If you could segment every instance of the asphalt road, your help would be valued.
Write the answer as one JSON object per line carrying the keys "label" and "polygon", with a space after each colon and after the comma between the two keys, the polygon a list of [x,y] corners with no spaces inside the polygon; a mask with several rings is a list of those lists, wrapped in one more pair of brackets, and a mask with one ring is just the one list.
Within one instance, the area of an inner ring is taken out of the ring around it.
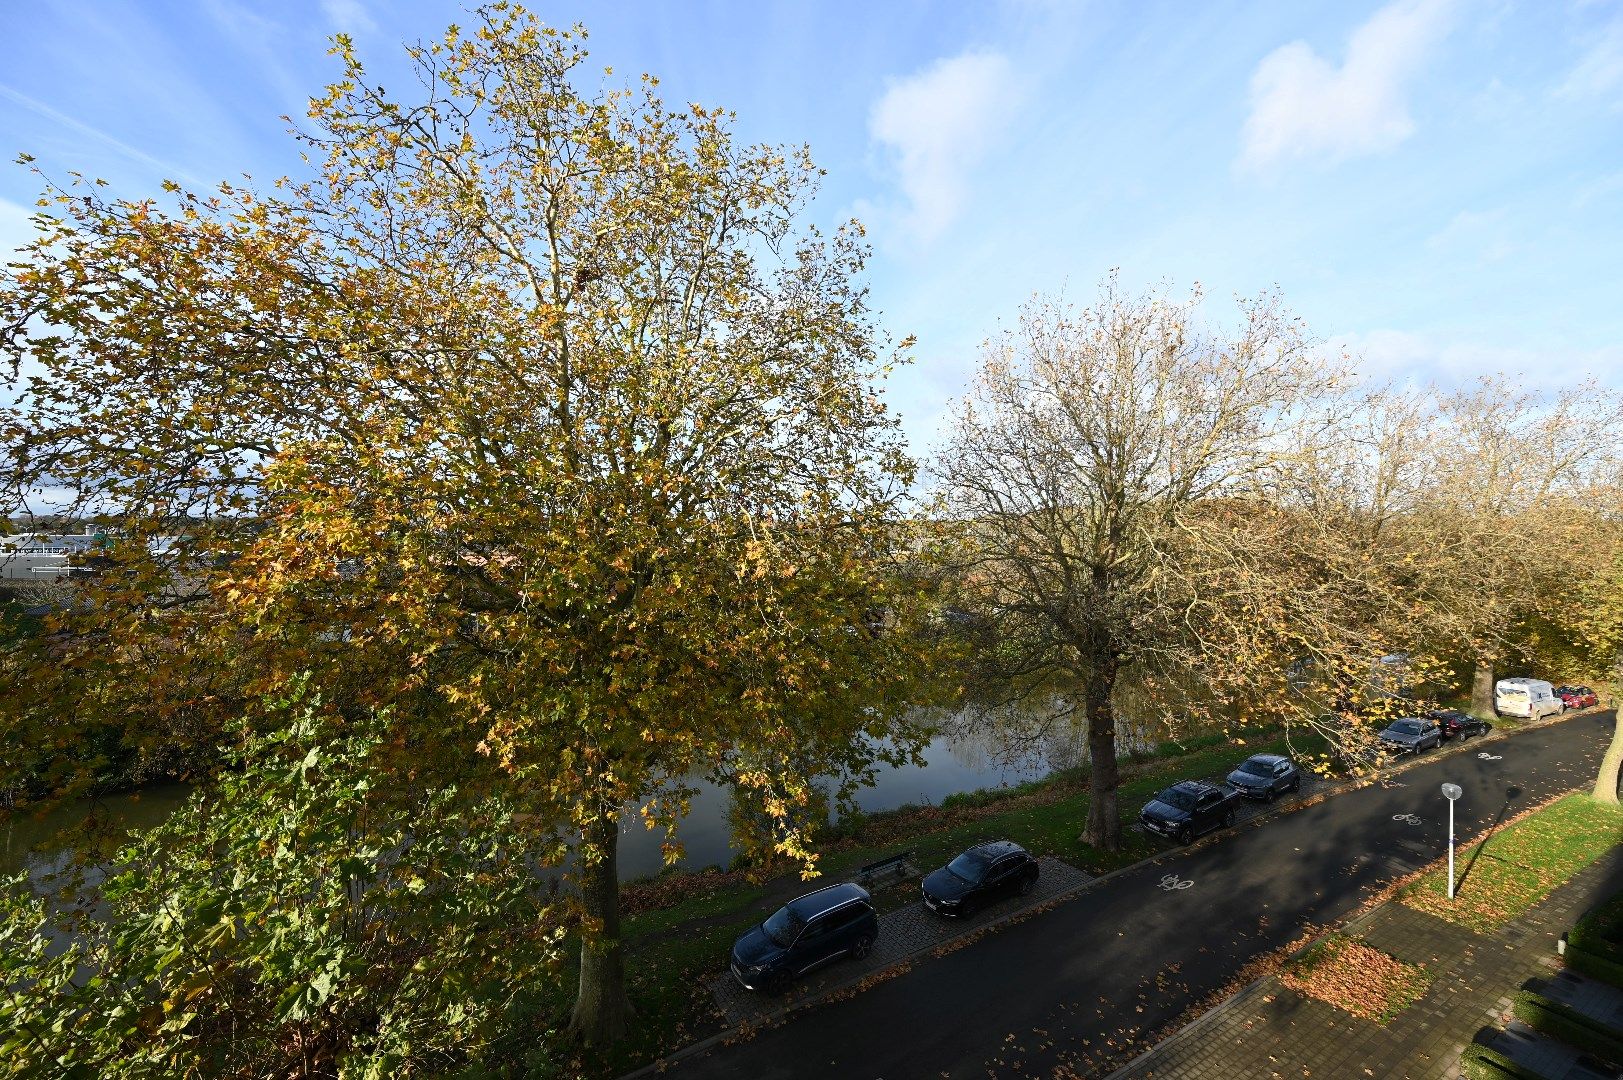
{"label": "asphalt road", "polygon": [[1469,741],[1467,751],[1425,762],[1393,779],[1236,830],[1214,842],[1134,868],[1043,913],[1004,928],[943,957],[917,962],[909,971],[857,994],[791,1016],[787,1022],[734,1045],[714,1047],[674,1065],[667,1074],[679,1078],[876,1078],[1026,1076],[1086,1077],[1106,1072],[1141,1050],[1194,1003],[1234,980],[1246,963],[1354,909],[1380,887],[1446,851],[1447,805],[1438,788],[1446,780],[1464,788],[1456,810],[1456,832],[1469,836],[1552,794],[1589,786],[1612,729],[1612,713],[1582,715],[1505,738]]}

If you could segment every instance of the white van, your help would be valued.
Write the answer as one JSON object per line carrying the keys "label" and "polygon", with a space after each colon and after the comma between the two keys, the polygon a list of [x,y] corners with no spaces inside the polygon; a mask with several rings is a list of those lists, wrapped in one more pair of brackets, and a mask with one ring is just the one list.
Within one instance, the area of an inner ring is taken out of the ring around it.
{"label": "white van", "polygon": [[1499,715],[1517,716],[1535,720],[1548,715],[1560,714],[1565,708],[1564,702],[1554,691],[1552,685],[1547,681],[1525,678],[1514,678],[1497,681],[1495,688],[1495,712]]}

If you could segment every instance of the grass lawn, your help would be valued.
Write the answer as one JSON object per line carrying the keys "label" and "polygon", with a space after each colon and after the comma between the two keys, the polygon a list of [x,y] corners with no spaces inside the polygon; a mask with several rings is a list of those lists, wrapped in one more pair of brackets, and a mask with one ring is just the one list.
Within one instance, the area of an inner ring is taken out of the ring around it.
{"label": "grass lawn", "polygon": [[1291,962],[1280,974],[1280,981],[1295,991],[1328,1003],[1354,1015],[1385,1024],[1422,996],[1432,980],[1423,965],[1405,963],[1356,939],[1340,933],[1330,933]]}
{"label": "grass lawn", "polygon": [[[1124,866],[1166,849],[1165,842],[1128,830],[1120,852],[1096,851],[1078,839],[1088,808],[1085,773],[1069,773],[1015,787],[952,797],[933,807],[909,807],[861,818],[827,837],[818,881],[749,882],[738,873],[681,874],[680,891],[629,917],[623,926],[628,943],[628,987],[637,1016],[631,1036],[613,1049],[570,1063],[587,1076],[610,1076],[635,1068],[722,1027],[705,983],[723,971],[732,941],[788,897],[840,879],[858,866],[912,848],[915,862],[926,873],[973,843],[988,839],[1011,838],[1035,854],[1056,856],[1096,874]],[[1288,751],[1284,736],[1277,731],[1247,735],[1242,745],[1218,735],[1177,746],[1165,745],[1151,760],[1124,764],[1117,805],[1124,825],[1135,820],[1144,801],[1175,780],[1223,775],[1250,753]],[[910,879],[874,895],[881,912],[903,906],[917,897],[917,880]],[[565,1015],[573,990],[572,972],[559,985],[558,1008]],[[628,900],[644,889],[660,891],[662,881],[629,887]],[[1294,746],[1300,756],[1305,750],[1299,737]]]}
{"label": "grass lawn", "polygon": [[1471,929],[1489,933],[1527,910],[1623,839],[1623,811],[1600,803],[1583,794],[1574,793],[1537,811],[1456,854],[1457,868],[1463,879],[1452,902],[1447,897],[1447,867],[1429,872],[1409,887],[1402,896],[1402,902]]}

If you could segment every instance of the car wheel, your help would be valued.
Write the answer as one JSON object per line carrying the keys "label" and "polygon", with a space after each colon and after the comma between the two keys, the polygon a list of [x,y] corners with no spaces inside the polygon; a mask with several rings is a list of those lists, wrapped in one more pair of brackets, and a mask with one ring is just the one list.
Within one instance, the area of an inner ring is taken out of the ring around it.
{"label": "car wheel", "polygon": [[872,950],[874,940],[871,936],[865,935],[857,940],[850,949],[850,956],[859,960],[866,958]]}
{"label": "car wheel", "polygon": [[771,976],[764,984],[764,991],[770,995],[779,996],[787,992],[791,983],[791,979],[787,972],[780,972]]}
{"label": "car wheel", "polygon": [[1232,827],[1236,818],[1235,810],[1231,808],[1226,810],[1222,819],[1222,827],[1227,828]]}
{"label": "car wheel", "polygon": [[1031,873],[1022,878],[1017,888],[1018,894],[1022,896],[1030,895],[1037,881],[1037,873]]}
{"label": "car wheel", "polygon": [[1268,803],[1272,803],[1277,799],[1279,792],[1271,784],[1265,796],[1265,801]]}
{"label": "car wheel", "polygon": [[1188,824],[1177,828],[1174,838],[1179,845],[1186,845],[1190,843],[1192,838],[1192,833]]}
{"label": "car wheel", "polygon": [[1299,775],[1291,782],[1290,790],[1293,794],[1299,792],[1301,787],[1301,779]]}

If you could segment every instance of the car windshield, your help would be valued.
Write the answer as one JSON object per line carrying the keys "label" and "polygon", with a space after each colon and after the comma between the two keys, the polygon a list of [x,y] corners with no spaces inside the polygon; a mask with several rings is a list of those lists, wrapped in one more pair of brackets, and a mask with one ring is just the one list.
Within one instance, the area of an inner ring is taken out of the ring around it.
{"label": "car windshield", "polygon": [[787,947],[794,942],[805,925],[804,921],[786,906],[779,909],[762,924],[762,929],[773,942],[781,947]]}
{"label": "car windshield", "polygon": [[1273,767],[1272,763],[1253,758],[1249,759],[1240,766],[1238,771],[1245,774],[1262,777],[1270,777],[1273,773]]}
{"label": "car windshield", "polygon": [[1195,797],[1187,791],[1175,787],[1166,789],[1158,794],[1157,800],[1170,805],[1180,810],[1189,811],[1193,809],[1195,804]]}
{"label": "car windshield", "polygon": [[969,883],[978,883],[984,875],[989,864],[985,858],[973,851],[966,851],[950,862],[947,868],[952,874]]}
{"label": "car windshield", "polygon": [[1419,734],[1422,730],[1422,724],[1417,720],[1400,720],[1395,722],[1391,726],[1391,730],[1396,733],[1410,735]]}

